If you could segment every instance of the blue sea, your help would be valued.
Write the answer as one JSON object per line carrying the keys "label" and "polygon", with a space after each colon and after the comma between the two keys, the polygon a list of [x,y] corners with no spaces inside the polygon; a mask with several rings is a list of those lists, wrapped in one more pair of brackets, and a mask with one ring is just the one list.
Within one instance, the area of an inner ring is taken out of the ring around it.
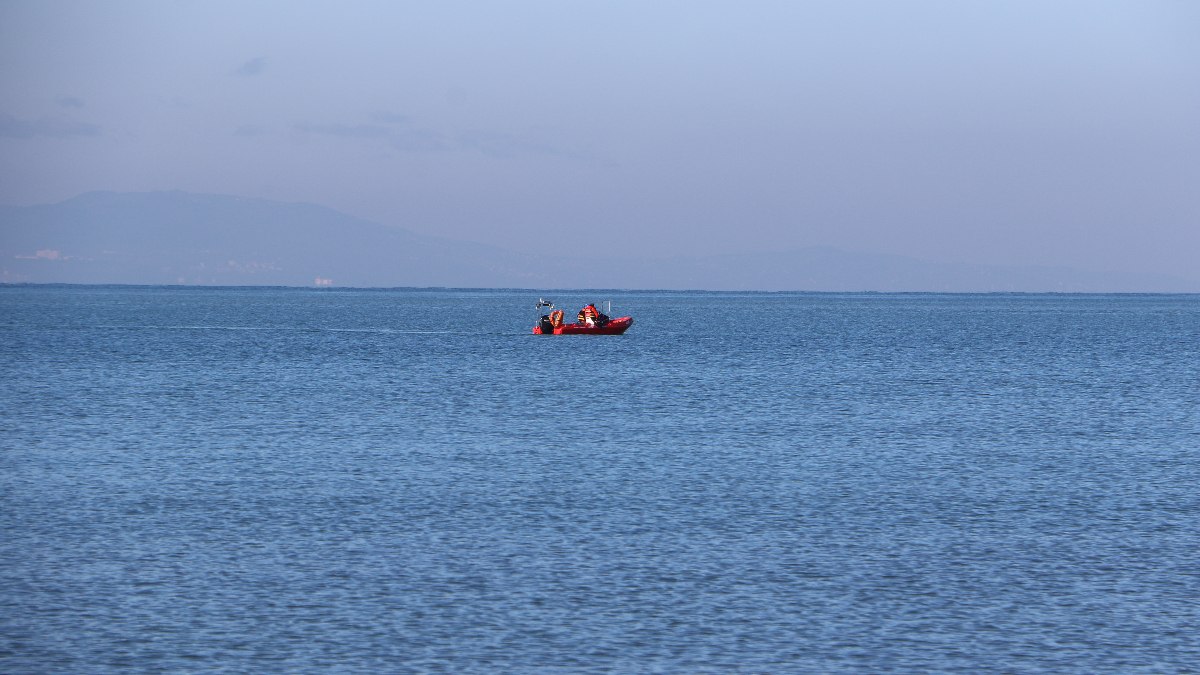
{"label": "blue sea", "polygon": [[625,336],[533,336],[536,291],[2,286],[0,298],[0,671],[10,673],[213,672],[248,673],[879,673],[1171,673],[1200,671],[1200,295],[727,294],[655,292],[544,292],[572,315],[585,303],[612,300],[612,314],[636,317]]}

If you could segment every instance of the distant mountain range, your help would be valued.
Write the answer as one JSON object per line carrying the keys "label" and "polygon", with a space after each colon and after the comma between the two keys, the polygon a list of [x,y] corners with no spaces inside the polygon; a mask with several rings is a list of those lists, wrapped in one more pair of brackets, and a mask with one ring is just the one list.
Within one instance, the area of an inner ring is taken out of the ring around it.
{"label": "distant mountain range", "polygon": [[28,283],[251,285],[374,287],[451,287],[741,290],[1014,292],[1200,292],[1198,284],[1166,276],[1094,273],[1062,268],[985,266],[928,262],[899,256],[854,253],[825,247],[763,253],[661,258],[635,256],[585,262],[567,257],[551,259],[484,245],[417,234],[403,228],[371,222],[317,205],[181,192],[124,193],[92,192],[53,205],[0,206],[0,283]]}

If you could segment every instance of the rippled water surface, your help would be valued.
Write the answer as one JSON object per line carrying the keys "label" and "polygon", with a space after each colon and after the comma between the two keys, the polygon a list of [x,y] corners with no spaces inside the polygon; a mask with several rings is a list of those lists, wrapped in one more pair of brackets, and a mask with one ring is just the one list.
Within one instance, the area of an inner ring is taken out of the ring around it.
{"label": "rippled water surface", "polygon": [[387,291],[9,286],[0,290],[0,670],[7,673],[148,671],[343,672],[1184,672],[1200,665],[1200,296],[1022,296],[607,293],[555,295],[571,315],[583,302],[608,299],[637,322],[620,337],[529,336],[535,294],[507,291]]}

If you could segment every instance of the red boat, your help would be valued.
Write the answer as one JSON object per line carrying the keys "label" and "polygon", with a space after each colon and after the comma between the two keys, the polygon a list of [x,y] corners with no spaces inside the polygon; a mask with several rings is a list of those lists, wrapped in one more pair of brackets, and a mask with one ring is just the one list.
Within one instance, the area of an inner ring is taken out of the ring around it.
{"label": "red boat", "polygon": [[590,307],[592,316],[588,316],[584,321],[578,321],[574,323],[563,323],[563,310],[555,309],[552,303],[539,299],[538,308],[548,307],[550,312],[542,316],[538,323],[531,329],[534,335],[621,335],[633,324],[632,316],[627,316],[616,318],[610,318],[596,310],[594,305],[588,305],[580,314],[585,315]]}

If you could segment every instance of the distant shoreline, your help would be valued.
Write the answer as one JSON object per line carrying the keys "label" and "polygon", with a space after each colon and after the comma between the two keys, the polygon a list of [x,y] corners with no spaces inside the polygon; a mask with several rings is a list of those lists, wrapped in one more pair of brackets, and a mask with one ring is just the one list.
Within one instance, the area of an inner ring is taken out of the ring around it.
{"label": "distant shoreline", "polygon": [[0,282],[0,288],[44,288],[193,290],[216,291],[243,290],[253,291],[260,290],[297,291],[327,293],[350,292],[466,292],[555,294],[587,294],[604,293],[627,294],[753,296],[1006,296],[1102,297],[1107,296],[1135,296],[1158,297],[1200,296],[1200,292],[1148,292],[1126,291],[1088,292],[1064,291],[872,291],[758,290],[654,289],[583,288],[446,287],[440,286],[383,286],[377,287],[331,286],[162,284],[26,282]]}

